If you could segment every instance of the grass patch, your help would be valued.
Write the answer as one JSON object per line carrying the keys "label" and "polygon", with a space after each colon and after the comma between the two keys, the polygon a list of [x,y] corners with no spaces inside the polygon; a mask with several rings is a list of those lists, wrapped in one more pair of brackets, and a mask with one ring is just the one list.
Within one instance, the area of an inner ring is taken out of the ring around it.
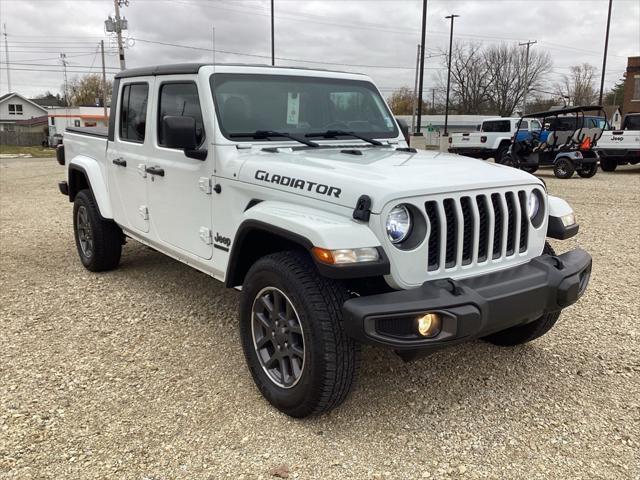
{"label": "grass patch", "polygon": [[36,146],[20,146],[0,145],[0,154],[30,154],[34,157],[55,157],[55,149],[46,147]]}

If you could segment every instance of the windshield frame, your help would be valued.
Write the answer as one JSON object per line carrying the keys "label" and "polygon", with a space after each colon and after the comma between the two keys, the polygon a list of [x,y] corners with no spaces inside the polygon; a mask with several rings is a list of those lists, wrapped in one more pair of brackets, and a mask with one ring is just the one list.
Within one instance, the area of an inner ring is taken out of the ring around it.
{"label": "windshield frame", "polygon": [[[373,139],[398,140],[401,134],[396,120],[385,99],[372,81],[347,78],[300,75],[290,74],[255,73],[235,72],[216,72],[209,76],[210,91],[213,99],[217,128],[224,138],[234,143],[275,143],[270,139],[258,140],[253,137],[240,137],[234,136],[234,132],[230,132],[225,129],[221,117],[221,110],[216,93],[216,79],[223,77],[236,77],[247,78],[266,77],[270,78],[278,77],[285,81],[292,81],[326,83],[341,83],[354,85],[368,89],[371,93],[379,98],[380,106],[391,119],[393,126],[393,131],[387,132],[374,132],[376,135],[370,135]],[[314,141],[329,144],[334,143],[337,139],[325,139],[318,137],[313,137]],[[283,137],[279,142],[289,143],[294,141]],[[357,144],[365,142],[356,138],[352,138]],[[304,132],[294,132],[287,133],[304,135]],[[362,132],[356,131],[356,133],[368,134],[372,132]],[[346,139],[342,139],[339,143],[344,144]]]}

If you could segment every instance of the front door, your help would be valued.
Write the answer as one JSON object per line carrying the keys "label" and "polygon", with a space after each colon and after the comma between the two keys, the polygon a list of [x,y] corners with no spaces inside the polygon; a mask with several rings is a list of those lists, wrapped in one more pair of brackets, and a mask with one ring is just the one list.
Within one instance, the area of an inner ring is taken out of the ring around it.
{"label": "front door", "polygon": [[[146,172],[147,156],[151,149],[151,142],[148,125],[151,114],[148,104],[153,78],[149,78],[146,82],[137,79],[133,82],[120,84],[118,111],[113,113],[116,117],[116,125],[113,141],[109,143],[106,159],[107,176],[114,217],[117,223],[132,230],[145,233],[149,231],[149,222]],[[114,97],[113,104],[117,103]]]}
{"label": "front door", "polygon": [[189,116],[195,119],[197,131],[197,139],[201,148],[206,148],[206,138],[197,86],[192,80],[182,80],[178,77],[166,77],[155,86],[157,92],[154,111],[159,112],[154,121],[154,150],[148,161],[147,171],[149,175],[148,192],[150,220],[158,240],[175,249],[206,259],[211,259],[213,250],[212,211],[212,198],[210,183],[214,172],[212,151],[205,160],[201,160],[187,157],[183,150],[167,148],[165,142],[162,126],[162,119],[166,116]]}

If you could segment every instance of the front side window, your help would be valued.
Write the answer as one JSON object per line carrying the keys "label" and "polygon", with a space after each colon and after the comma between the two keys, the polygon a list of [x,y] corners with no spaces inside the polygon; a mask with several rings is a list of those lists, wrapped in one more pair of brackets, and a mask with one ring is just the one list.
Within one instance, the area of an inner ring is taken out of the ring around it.
{"label": "front side window", "polygon": [[531,123],[531,129],[534,130],[541,130],[542,127],[541,126],[540,122],[536,120],[532,120]]}
{"label": "front side window", "polygon": [[168,83],[161,86],[160,92],[158,124],[158,143],[161,147],[166,145],[164,137],[163,126],[163,119],[167,116],[186,116],[194,118],[196,126],[196,139],[198,144],[201,144],[205,137],[202,113],[196,84],[191,82],[183,83]]}
{"label": "front side window", "polygon": [[211,78],[211,86],[214,96],[218,120],[222,133],[228,138],[240,141],[251,141],[253,132],[262,131],[279,131],[303,137],[320,137],[329,130],[339,130],[358,133],[373,138],[392,138],[399,135],[394,119],[374,86],[368,81],[281,75],[237,74],[214,74]]}
{"label": "front side window", "polygon": [[499,120],[497,121],[489,121],[483,122],[482,131],[485,132],[498,132],[502,133],[506,132],[510,132],[511,125],[509,120]]}
{"label": "front side window", "polygon": [[140,143],[144,142],[145,137],[148,96],[148,84],[138,83],[136,84],[127,84],[123,86],[122,93],[120,111],[120,139]]}

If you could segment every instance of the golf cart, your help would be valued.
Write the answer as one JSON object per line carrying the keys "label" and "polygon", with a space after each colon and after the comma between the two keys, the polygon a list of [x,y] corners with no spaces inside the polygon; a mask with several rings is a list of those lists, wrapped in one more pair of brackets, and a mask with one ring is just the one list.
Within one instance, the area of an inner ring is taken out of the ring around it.
{"label": "golf cart", "polygon": [[[501,163],[533,173],[540,167],[551,166],[557,178],[566,179],[571,178],[576,171],[582,178],[590,178],[596,174],[598,157],[593,149],[606,126],[606,116],[601,106],[576,106],[525,115],[520,120],[516,133],[513,137],[511,147]],[[540,119],[542,130],[528,130],[520,127],[524,119]]]}

